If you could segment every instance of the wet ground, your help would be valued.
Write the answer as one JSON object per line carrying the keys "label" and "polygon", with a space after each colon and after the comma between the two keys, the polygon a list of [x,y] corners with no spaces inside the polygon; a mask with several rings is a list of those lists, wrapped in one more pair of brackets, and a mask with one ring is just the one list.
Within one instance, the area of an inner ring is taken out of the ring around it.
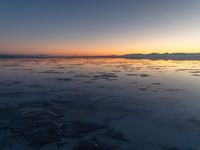
{"label": "wet ground", "polygon": [[0,59],[0,150],[63,150],[152,150],[200,150],[200,61],[150,60],[112,59],[107,58],[103,59],[60,59],[62,58],[24,59]]}

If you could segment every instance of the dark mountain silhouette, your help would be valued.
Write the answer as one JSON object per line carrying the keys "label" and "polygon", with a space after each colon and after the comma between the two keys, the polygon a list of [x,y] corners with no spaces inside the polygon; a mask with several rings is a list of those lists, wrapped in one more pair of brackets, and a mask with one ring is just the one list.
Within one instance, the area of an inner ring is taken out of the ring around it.
{"label": "dark mountain silhouette", "polygon": [[200,60],[200,53],[166,53],[162,54],[156,53],[152,53],[150,54],[129,54],[121,56],[124,58],[139,59],[165,59],[180,60]]}
{"label": "dark mountain silhouette", "polygon": [[30,55],[6,54],[0,54],[0,58],[120,58],[137,59],[149,59],[156,60],[161,59],[168,60],[200,60],[200,53],[165,53],[161,54],[157,53],[153,53],[149,54],[128,54],[119,56],[119,55],[101,56],[60,56],[46,55],[40,54],[34,55]]}

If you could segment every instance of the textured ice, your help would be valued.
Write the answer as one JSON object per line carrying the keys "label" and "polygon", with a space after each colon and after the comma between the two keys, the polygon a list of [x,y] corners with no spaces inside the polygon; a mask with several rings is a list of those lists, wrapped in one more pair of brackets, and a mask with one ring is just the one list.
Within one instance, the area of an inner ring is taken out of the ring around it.
{"label": "textured ice", "polygon": [[200,71],[200,61],[150,60],[138,60],[115,58],[82,59],[46,58],[39,59],[29,58],[11,59],[0,59],[0,149],[7,150],[72,150],[161,150],[198,150],[200,147],[199,141],[200,131],[200,104],[199,100],[200,96],[200,79],[199,75]]}

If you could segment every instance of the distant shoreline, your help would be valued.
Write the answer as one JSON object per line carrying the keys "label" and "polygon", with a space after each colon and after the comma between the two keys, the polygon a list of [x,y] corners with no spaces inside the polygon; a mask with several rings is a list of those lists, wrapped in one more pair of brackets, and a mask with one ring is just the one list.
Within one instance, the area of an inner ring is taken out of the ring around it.
{"label": "distant shoreline", "polygon": [[141,59],[158,60],[200,60],[200,53],[166,53],[164,54],[153,53],[149,54],[129,54],[117,56],[118,55],[104,56],[62,56],[44,55],[20,55],[4,54],[0,54],[0,59],[4,59],[19,58],[89,58],[118,58],[135,59]]}

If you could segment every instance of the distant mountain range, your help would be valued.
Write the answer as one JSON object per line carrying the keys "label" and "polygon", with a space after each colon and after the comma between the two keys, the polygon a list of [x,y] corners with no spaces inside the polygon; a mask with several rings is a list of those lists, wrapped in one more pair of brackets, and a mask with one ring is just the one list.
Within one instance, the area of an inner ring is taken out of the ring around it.
{"label": "distant mountain range", "polygon": [[130,54],[124,55],[121,57],[125,58],[138,59],[165,59],[180,60],[200,60],[200,53],[165,53],[163,54],[154,53],[150,54]]}
{"label": "distant mountain range", "polygon": [[0,58],[120,58],[137,59],[147,59],[156,60],[160,59],[169,60],[200,60],[200,53],[166,53],[162,54],[156,53],[153,53],[149,54],[129,54],[118,56],[119,55],[103,56],[61,56],[45,55],[41,54],[35,55],[18,55],[4,54],[0,54]]}

